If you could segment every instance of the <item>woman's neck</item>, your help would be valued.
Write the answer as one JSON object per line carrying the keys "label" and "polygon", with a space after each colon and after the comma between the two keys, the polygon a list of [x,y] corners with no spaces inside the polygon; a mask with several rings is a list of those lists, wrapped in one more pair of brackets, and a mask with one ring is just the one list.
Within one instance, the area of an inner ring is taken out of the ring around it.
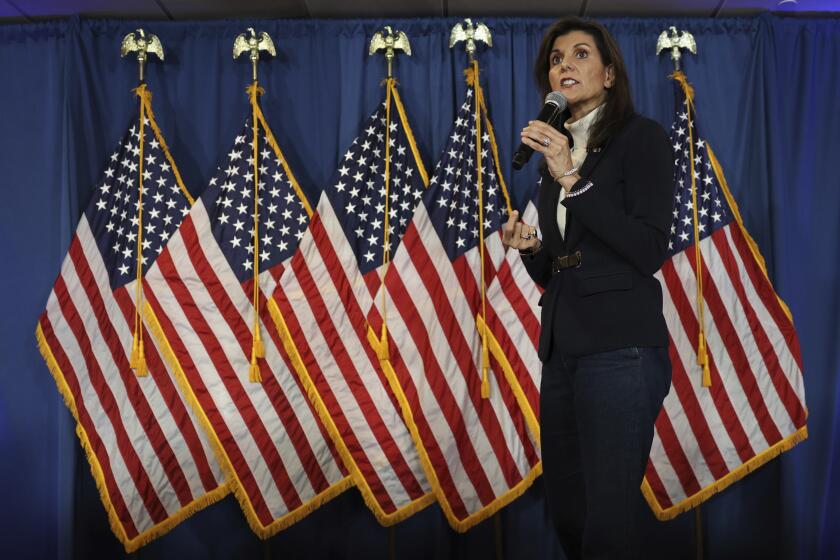
{"label": "woman's neck", "polygon": [[594,99],[584,104],[578,105],[570,105],[569,108],[571,114],[571,118],[567,122],[571,124],[586,116],[601,105],[605,100],[605,96],[600,98]]}

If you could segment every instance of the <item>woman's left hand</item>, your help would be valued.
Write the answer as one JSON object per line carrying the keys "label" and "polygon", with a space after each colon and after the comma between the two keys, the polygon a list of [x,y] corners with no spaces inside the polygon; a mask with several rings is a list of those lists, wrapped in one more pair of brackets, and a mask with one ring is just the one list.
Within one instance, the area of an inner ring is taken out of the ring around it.
{"label": "woman's left hand", "polygon": [[550,175],[564,187],[567,193],[580,177],[576,173],[567,177],[563,177],[564,173],[570,170],[573,166],[569,144],[567,137],[551,126],[541,121],[535,120],[529,122],[527,126],[521,130],[521,141],[543,155],[546,161]]}

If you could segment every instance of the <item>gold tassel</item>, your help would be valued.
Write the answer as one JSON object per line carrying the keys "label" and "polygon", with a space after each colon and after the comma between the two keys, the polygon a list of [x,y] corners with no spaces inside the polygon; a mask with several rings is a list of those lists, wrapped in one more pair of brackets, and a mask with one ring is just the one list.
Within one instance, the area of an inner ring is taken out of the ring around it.
{"label": "gold tassel", "polygon": [[697,365],[702,366],[702,387],[710,387],[711,383],[709,362],[704,333],[701,332],[699,336],[697,359],[696,360]]}
{"label": "gold tassel", "polygon": [[130,357],[129,364],[130,368],[136,370],[138,366],[140,356],[139,351],[139,340],[137,331],[135,331],[133,339],[132,349]]}
{"label": "gold tassel", "polygon": [[138,377],[142,377],[148,375],[147,363],[146,363],[144,351],[144,344],[142,340],[139,341],[137,359],[135,371]]}
{"label": "gold tassel", "polygon": [[489,353],[485,337],[485,342],[482,349],[482,372],[481,395],[482,399],[488,399],[490,395],[489,382]]}
{"label": "gold tassel", "polygon": [[141,340],[135,332],[129,363],[131,369],[135,370],[136,375],[140,377],[147,375],[148,371],[144,351],[144,345],[142,339]]}
{"label": "gold tassel", "polygon": [[251,360],[249,370],[249,381],[255,383],[261,383],[262,379],[257,357],[255,351],[252,351]]}
{"label": "gold tassel", "polygon": [[383,322],[381,330],[380,341],[379,347],[377,351],[379,362],[385,362],[389,361],[389,347],[387,333],[387,325]]}

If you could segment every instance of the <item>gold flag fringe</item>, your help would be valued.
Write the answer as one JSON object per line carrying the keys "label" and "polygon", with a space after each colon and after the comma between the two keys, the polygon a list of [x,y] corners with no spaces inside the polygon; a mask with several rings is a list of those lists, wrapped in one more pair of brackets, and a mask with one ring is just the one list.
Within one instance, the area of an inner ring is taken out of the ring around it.
{"label": "gold flag fringe", "polygon": [[[273,299],[269,298],[268,309],[274,323],[279,332],[284,348],[303,387],[319,418],[326,429],[350,475],[347,479],[352,481],[359,490],[366,505],[381,525],[390,526],[406,519],[435,501],[435,494],[428,493],[393,512],[387,513],[382,509],[352,456],[318,391],[292,339],[278,305]],[[425,186],[428,187],[428,175],[423,165],[396,86],[396,79],[385,79],[381,84],[389,88],[391,98],[407,137],[418,170]],[[369,333],[369,339],[376,342],[373,347],[378,357],[385,355],[378,344],[382,339],[387,340],[387,331],[384,322],[379,335]],[[305,206],[311,219],[313,212],[301,190],[292,178],[295,189]],[[272,144],[278,154],[290,179],[293,177],[276,145]]]}
{"label": "gold flag fringe", "polygon": [[[525,417],[528,427],[538,446],[540,445],[540,434],[539,421],[515,373],[499,343],[491,331],[487,330],[487,345],[489,351],[501,366],[506,380],[514,395],[519,406]],[[487,106],[480,83],[476,81],[476,74],[472,68],[467,68],[464,72],[468,86],[477,87],[481,94],[477,100],[481,109],[482,121],[490,138],[494,164],[497,177],[503,193],[508,213],[512,211],[510,196],[499,165],[498,147],[492,125],[487,115]],[[476,320],[480,329],[485,329],[483,317],[478,313]]]}
{"label": "gold flag fringe", "polygon": [[[318,416],[331,438],[345,466],[350,473],[350,477],[360,492],[365,503],[382,526],[390,526],[406,519],[435,501],[434,494],[428,493],[391,513],[386,513],[374,496],[372,491],[343,439],[339,430],[308,371],[288,331],[288,327],[276,302],[272,298],[268,303],[268,309],[284,343],[284,348],[303,387]],[[371,329],[368,338],[378,343],[378,339]]]}
{"label": "gold flag fringe", "polygon": [[[422,440],[409,403],[405,394],[400,385],[395,371],[389,361],[384,369],[385,376],[400,405],[403,417],[418,451],[424,471],[443,512],[451,527],[456,531],[462,533],[479,523],[487,519],[525,492],[542,472],[542,461],[537,462],[523,478],[512,488],[476,512],[463,519],[459,519],[454,513],[447,499]],[[375,349],[378,342],[375,333],[368,329],[368,341]]]}
{"label": "gold flag fringe", "polygon": [[229,482],[224,482],[212,491],[191,502],[159,523],[129,540],[109,495],[103,470],[95,453],[85,430],[81,423],[73,394],[45,338],[40,323],[36,329],[36,337],[38,348],[56,384],[57,388],[76,423],[75,431],[87,458],[96,487],[106,512],[112,532],[123,545],[127,553],[131,553],[159,537],[164,535],[177,525],[197,512],[225,497],[230,491]]}
{"label": "gold flag fringe", "polygon": [[[711,497],[784,452],[789,450],[799,443],[807,439],[808,435],[807,424],[746,462],[719,480],[672,506],[664,509],[660,506],[652,489],[645,478],[642,483],[641,490],[646,500],[658,519],[663,521],[673,519],[678,515],[690,510],[706,501]],[[755,261],[759,266],[768,282],[770,282],[764,259],[756,243],[745,227],[737,204],[731,193],[721,166],[708,143],[706,147],[714,172],[737,224],[745,238]],[[693,103],[694,91],[683,72],[678,71],[669,76],[680,83],[690,103]],[[792,314],[786,304],[774,289],[774,293],[787,318],[793,323]]]}
{"label": "gold flag fringe", "polygon": [[641,490],[646,500],[656,516],[661,521],[671,520],[680,514],[690,510],[706,501],[715,494],[721,491],[784,452],[791,449],[797,444],[808,438],[807,425],[803,427],[751,459],[719,480],[671,507],[664,509],[660,506],[653,491],[646,478],[642,481]]}
{"label": "gold flag fringe", "polygon": [[[127,553],[131,553],[166,533],[196,512],[220,500],[230,492],[230,483],[226,481],[214,490],[195,500],[170,516],[164,521],[129,539],[118,516],[108,493],[103,471],[93,450],[87,434],[79,421],[77,408],[71,391],[44,337],[40,324],[36,327],[36,338],[39,350],[55,382],[65,404],[70,411],[76,423],[76,432],[86,456],[101,500],[106,510],[111,530],[124,547]],[[195,202],[184,183],[177,166],[155,118],[151,104],[152,94],[144,84],[132,90],[139,98],[147,119],[173,173],[180,191],[191,205]]]}
{"label": "gold flag fringe", "polygon": [[353,481],[346,476],[294,510],[266,525],[260,521],[237,474],[221,442],[215,432],[209,419],[200,404],[153,310],[147,301],[146,316],[151,334],[156,338],[161,349],[161,354],[174,372],[174,377],[207,437],[223,472],[229,482],[230,488],[240,505],[250,529],[261,539],[269,538],[298,521],[351,486]]}
{"label": "gold flag fringe", "polygon": [[[459,519],[454,513],[447,499],[419,433],[410,405],[390,361],[383,364],[383,372],[400,406],[403,418],[420,455],[421,463],[428,480],[450,526],[457,532],[464,532],[482,521],[486,520],[525,492],[542,472],[542,461],[536,463],[518,484],[476,512],[463,519]],[[487,346],[502,365],[505,375],[526,418],[526,422],[536,441],[539,445],[539,423],[530,405],[498,343],[489,331],[485,329],[488,334]],[[368,328],[368,343],[378,351],[379,338],[372,328]],[[492,129],[488,119],[485,123],[491,138],[496,164],[498,160],[498,154]],[[465,71],[468,85],[472,86],[475,82],[475,74],[471,68]],[[480,109],[487,111],[482,97],[476,101]],[[483,327],[483,320],[480,314],[477,318],[479,328]],[[509,209],[510,205],[506,189],[502,182]],[[497,172],[500,182],[502,177],[497,167]],[[424,181],[428,185],[428,178],[424,174]],[[404,114],[400,104],[401,118]],[[407,124],[403,118],[403,123],[407,130]],[[410,138],[414,149],[413,138]],[[419,158],[415,149],[415,157]]]}

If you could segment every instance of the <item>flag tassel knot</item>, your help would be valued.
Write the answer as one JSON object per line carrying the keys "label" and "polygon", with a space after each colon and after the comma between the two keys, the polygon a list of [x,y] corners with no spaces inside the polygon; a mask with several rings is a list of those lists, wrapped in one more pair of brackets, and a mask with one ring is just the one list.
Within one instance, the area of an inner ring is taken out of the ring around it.
{"label": "flag tassel knot", "polygon": [[255,327],[253,341],[253,352],[257,358],[261,359],[265,357],[265,349],[264,344],[262,340],[259,324],[256,324]]}

